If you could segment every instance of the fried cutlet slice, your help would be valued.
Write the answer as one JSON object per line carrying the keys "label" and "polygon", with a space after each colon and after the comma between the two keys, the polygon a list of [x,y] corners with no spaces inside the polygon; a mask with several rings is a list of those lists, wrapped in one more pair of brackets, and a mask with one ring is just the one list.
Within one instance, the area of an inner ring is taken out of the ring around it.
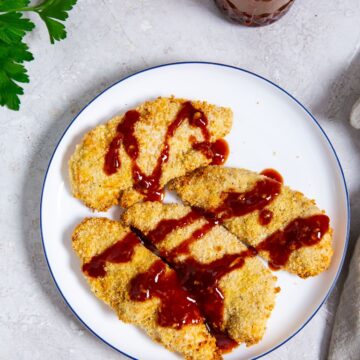
{"label": "fried cutlet slice", "polygon": [[[189,101],[172,97],[170,98],[159,98],[153,101],[147,101],[135,109],[139,117],[134,126],[129,120],[128,131],[133,131],[134,139],[127,133],[120,139],[116,149],[119,167],[115,173],[108,175],[104,169],[105,158],[114,142],[119,124],[124,124],[126,114],[116,116],[107,123],[98,126],[87,133],[71,157],[69,164],[70,181],[73,195],[93,210],[104,211],[116,204],[127,207],[145,198],[144,192],[140,191],[134,176],[148,184],[154,181],[154,177],[159,177],[158,186],[161,190],[169,180],[212,162],[203,152],[192,145],[205,139],[203,129],[210,138],[208,140],[212,143],[228,134],[232,124],[232,111],[228,108],[220,107],[199,101]],[[189,119],[178,124],[174,124],[175,119],[186,104],[196,109],[192,126]],[[168,157],[158,169],[159,158]],[[165,154],[165,140],[167,135],[168,154]],[[133,157],[136,157],[136,168],[135,170]],[[198,116],[201,121],[196,122]],[[146,176],[150,178],[144,180]]]}
{"label": "fried cutlet slice", "polygon": [[[221,331],[227,334],[238,343],[254,344],[260,341],[264,334],[267,322],[275,303],[275,295],[280,289],[276,287],[276,278],[261,262],[257,257],[253,256],[242,258],[242,254],[247,253],[248,249],[233,235],[223,227],[210,222],[200,214],[196,213],[190,207],[178,204],[167,204],[148,202],[135,204],[124,212],[122,219],[126,224],[142,232],[147,240],[151,242],[157,249],[162,257],[177,271],[185,286],[198,302],[199,307],[210,327],[217,332],[214,326],[218,315],[212,305],[223,301],[220,322]],[[216,282],[212,282],[211,276],[219,274]],[[241,266],[237,266],[236,262],[245,260]],[[214,296],[220,291],[223,295]],[[192,277],[191,282],[187,280]]]}
{"label": "fried cutlet slice", "polygon": [[[244,215],[225,218],[222,224],[246,244],[254,247],[258,246],[260,255],[271,261],[271,252],[262,250],[265,239],[275,241],[282,234],[296,233],[298,224],[321,215],[328,219],[316,205],[314,200],[307,199],[302,193],[292,190],[288,187],[281,185],[279,194],[266,206],[260,210],[270,211],[273,220],[267,225],[261,225],[259,221],[259,210],[252,211]],[[228,193],[249,194],[259,182],[270,179],[250,170],[209,166],[195,171],[185,176],[172,181],[169,188],[175,191],[185,203],[213,212],[220,208]],[[331,244],[332,240],[332,230],[328,225],[320,240],[311,246],[301,246],[297,248],[296,242],[287,244],[287,251],[292,252],[282,268],[303,278],[317,275],[329,267],[333,252]],[[279,257],[283,254],[273,252]],[[304,238],[305,241],[311,240]]]}
{"label": "fried cutlet slice", "polygon": [[[140,290],[140,294],[153,291],[153,288],[142,285],[134,285],[134,279],[141,279],[147,276],[152,268],[160,266],[162,270],[158,275],[159,282],[169,279],[177,278],[175,273],[155,255],[141,244],[136,235],[132,233],[128,227],[123,226],[118,222],[102,218],[87,218],[80,223],[73,232],[72,239],[73,248],[80,259],[83,266],[84,275],[88,281],[94,294],[110,306],[122,321],[136,325],[141,328],[155,341],[160,343],[168,349],[179,353],[186,359],[221,359],[214,338],[208,333],[201,316],[197,318],[198,322],[188,323],[180,328],[173,326],[159,326],[160,313],[168,306],[156,296],[148,296],[147,300],[141,301],[134,301],[131,295]],[[172,282],[172,288],[161,289],[163,295],[176,296],[180,305],[187,301],[184,297],[188,295],[185,290],[180,287],[175,289]],[[195,315],[200,314],[192,302],[189,309],[195,311]],[[109,260],[104,263],[99,257],[105,254]],[[170,321],[174,313],[170,312],[170,319]]]}

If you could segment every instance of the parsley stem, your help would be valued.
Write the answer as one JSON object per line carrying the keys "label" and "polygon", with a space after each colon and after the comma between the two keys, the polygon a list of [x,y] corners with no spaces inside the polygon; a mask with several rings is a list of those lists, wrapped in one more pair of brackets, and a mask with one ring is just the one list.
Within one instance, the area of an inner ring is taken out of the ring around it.
{"label": "parsley stem", "polygon": [[[13,9],[6,11],[6,13],[19,12],[38,12],[50,6],[51,6],[54,1],[55,0],[44,0],[43,2],[38,5],[29,7],[25,7],[21,8]],[[1,11],[0,13],[1,15]]]}
{"label": "parsley stem", "polygon": [[[35,7],[23,7],[25,8],[20,8],[8,10],[6,12],[2,12],[5,13],[21,12],[35,11]],[[1,12],[0,14],[2,14]]]}

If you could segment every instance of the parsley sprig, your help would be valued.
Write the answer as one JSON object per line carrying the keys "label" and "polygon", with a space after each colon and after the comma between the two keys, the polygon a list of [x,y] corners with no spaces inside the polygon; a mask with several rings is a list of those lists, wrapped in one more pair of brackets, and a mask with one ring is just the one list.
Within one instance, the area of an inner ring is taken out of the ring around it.
{"label": "parsley sprig", "polygon": [[28,83],[29,79],[24,63],[33,60],[33,56],[29,50],[28,46],[23,42],[23,38],[27,32],[31,31],[36,26],[28,19],[23,17],[24,12],[32,12],[37,13],[44,22],[47,28],[50,38],[51,44],[66,38],[67,34],[63,23],[68,17],[68,13],[73,7],[78,0],[44,0],[39,4],[35,6],[30,6],[30,0],[0,0],[0,105],[5,106],[13,110],[19,110],[20,104],[20,100],[19,95],[24,94],[20,83]]}

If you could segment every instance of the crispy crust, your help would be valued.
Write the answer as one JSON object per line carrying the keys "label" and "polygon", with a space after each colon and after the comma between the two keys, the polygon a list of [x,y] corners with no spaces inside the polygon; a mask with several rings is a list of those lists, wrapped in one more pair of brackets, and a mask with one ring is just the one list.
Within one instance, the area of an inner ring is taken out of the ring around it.
{"label": "crispy crust", "polygon": [[[117,173],[108,177],[103,170],[104,158],[110,143],[115,135],[117,125],[123,120],[123,115],[115,117],[105,124],[98,126],[87,133],[80,144],[76,148],[69,162],[70,181],[73,195],[93,210],[104,211],[114,205],[119,204],[123,207],[127,207],[143,199],[143,195],[132,188],[133,184],[130,159],[121,144],[119,155],[121,162],[121,167]],[[185,99],[169,98],[159,98],[153,101],[146,102],[135,109],[140,112],[140,120],[136,126],[135,133],[139,143],[140,153],[138,159],[139,166],[146,174],[150,174],[155,166],[158,157],[161,151],[164,137],[168,126],[174,119]],[[170,141],[170,152],[169,161],[164,165],[160,185],[164,186],[170,180],[211,162],[200,151],[193,151],[189,138],[193,136],[202,141],[202,135],[200,129],[192,127],[185,121],[177,130],[174,137]],[[208,128],[210,132],[212,141],[224,137],[229,133],[232,123],[232,110],[198,101],[191,101],[194,106],[205,113],[209,121]]]}
{"label": "crispy crust", "polygon": [[[242,169],[209,166],[197,170],[185,176],[174,180],[170,183],[169,188],[176,191],[185,203],[207,209],[217,208],[221,201],[221,193],[231,190],[241,192],[249,191],[262,176],[254,172]],[[258,210],[243,217],[233,218],[225,221],[224,225],[243,242],[249,245],[255,246],[275,231],[282,229],[290,222],[298,217],[306,217],[323,213],[316,205],[314,200],[307,199],[302,193],[292,190],[286,186],[282,186],[281,194],[266,208],[273,212],[273,221],[267,226],[261,226],[258,221]],[[331,244],[332,240],[332,229],[330,229],[316,246],[300,248],[292,253],[285,269],[303,278],[316,275],[329,268],[333,252]],[[268,259],[267,252],[260,252],[261,256]]]}
{"label": "crispy crust", "polygon": [[[224,306],[224,328],[237,342],[252,345],[261,340],[265,332],[267,319],[269,318],[275,303],[275,293],[280,290],[276,286],[276,277],[256,258],[248,258],[242,268],[233,271],[223,277],[220,281],[220,287],[225,297]],[[193,257],[201,263],[208,263],[220,258],[227,254],[241,253],[247,248],[233,235],[221,226],[216,226],[206,235],[190,246],[190,254],[178,256],[177,261],[181,261],[189,256]],[[140,204],[135,204],[124,213],[122,219],[128,225],[137,228],[146,234],[155,228],[162,219],[179,219],[191,211],[189,207],[176,204],[166,204],[145,202]],[[203,218],[190,225],[173,231],[161,242],[157,246],[162,251],[169,251],[188,238],[193,232],[207,222]]]}
{"label": "crispy crust", "polygon": [[[157,324],[157,314],[160,304],[159,299],[155,298],[142,302],[135,302],[130,299],[128,293],[129,282],[134,276],[147,270],[153,263],[159,259],[141,244],[135,247],[134,256],[130,262],[119,264],[110,263],[106,264],[107,274],[102,278],[93,278],[86,276],[92,290],[97,297],[101,299],[111,307],[122,321],[134,324],[145,330],[153,340],[160,343],[168,349],[180,353],[187,359],[202,360],[209,359],[216,360],[221,359],[213,337],[208,332],[204,324],[188,325],[179,330],[169,327],[162,327]],[[87,262],[95,255],[100,253],[129,233],[130,229],[121,225],[120,223],[103,218],[87,218],[77,226],[73,233],[72,240],[73,248],[83,264]],[[174,271],[167,267],[167,271]]]}

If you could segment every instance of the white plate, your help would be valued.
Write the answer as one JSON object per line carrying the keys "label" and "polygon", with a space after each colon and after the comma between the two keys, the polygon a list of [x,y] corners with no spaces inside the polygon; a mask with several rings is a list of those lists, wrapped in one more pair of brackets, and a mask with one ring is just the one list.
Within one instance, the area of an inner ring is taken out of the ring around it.
{"label": "white plate", "polygon": [[[146,100],[171,95],[192,99],[200,99],[219,105],[231,107],[234,112],[234,124],[228,139],[231,152],[227,165],[247,168],[258,171],[271,167],[280,171],[287,185],[304,193],[309,197],[316,199],[318,205],[329,214],[334,232],[334,255],[330,269],[319,276],[305,281],[281,271],[276,273],[282,290],[277,298],[276,306],[268,323],[266,334],[260,343],[251,347],[240,346],[224,358],[237,360],[259,357],[275,349],[293,336],[314,316],[329,294],[339,274],[346,250],[349,227],[349,205],[346,186],[340,163],[332,146],[322,129],[309,112],[295,99],[285,91],[262,77],[234,67],[209,63],[180,63],[161,66],[140,72],[120,81],[103,92],[81,111],[66,130],[54,152],[44,182],[41,206],[41,224],[44,249],[50,270],[57,286],[68,305],[83,324],[98,337],[115,349],[131,357],[143,360],[168,360],[180,358],[153,342],[135,327],[118,321],[116,315],[92,295],[86,282],[81,273],[79,261],[71,249],[71,234],[74,228],[83,218],[94,214],[70,195],[67,164],[75,146],[89,129]],[[95,215],[117,218],[120,210],[113,207],[110,212]]]}

